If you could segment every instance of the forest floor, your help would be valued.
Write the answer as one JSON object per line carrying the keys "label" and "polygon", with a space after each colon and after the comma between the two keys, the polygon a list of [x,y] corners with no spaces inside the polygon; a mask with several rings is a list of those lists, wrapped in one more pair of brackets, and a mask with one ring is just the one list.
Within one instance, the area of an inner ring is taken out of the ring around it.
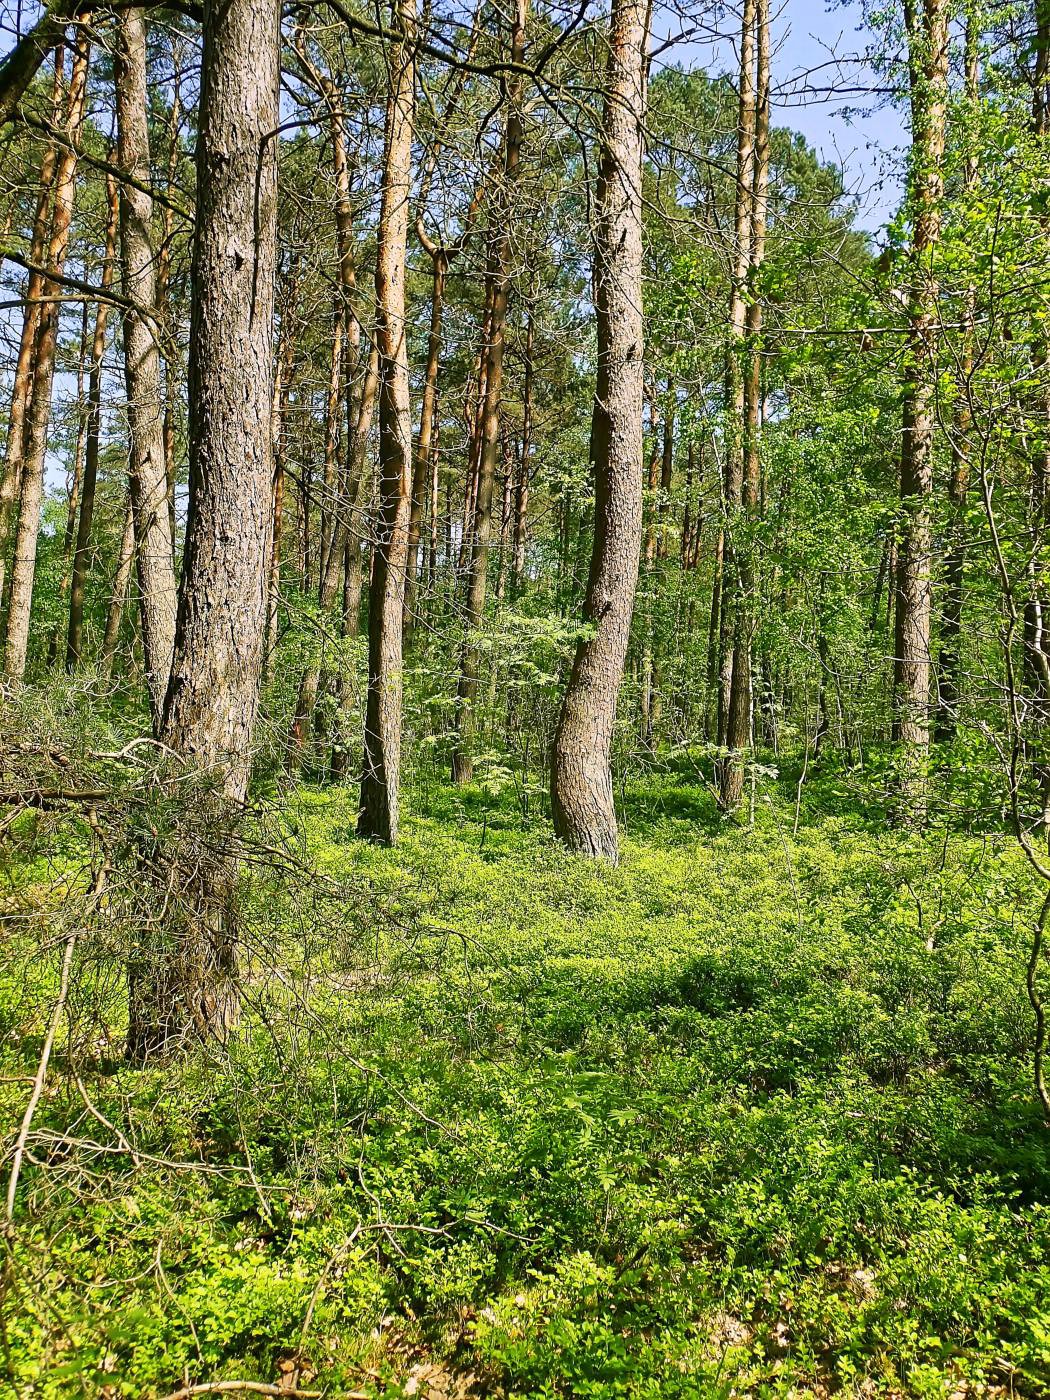
{"label": "forest floor", "polygon": [[[811,785],[796,815],[792,782],[759,790],[752,826],[727,825],[689,772],[663,771],[627,790],[622,864],[615,870],[575,862],[557,847],[540,812],[524,820],[513,797],[420,784],[408,798],[403,845],[390,853],[353,839],[353,793],[304,790],[285,813],[288,827],[322,870],[360,889],[359,928],[329,941],[319,905],[258,894],[313,951],[291,977],[249,981],[244,1029],[228,1051],[145,1072],[120,1065],[118,1013],[88,1066],[74,1073],[66,1044],[38,1112],[5,1279],[0,1394],[53,1400],[70,1395],[156,1397],[225,1377],[344,1397],[610,1397],[1043,1395],[1050,1392],[1050,1138],[1033,1106],[1024,969],[1034,890],[1006,834],[894,834],[828,777]],[[12,956],[0,992],[2,1113],[19,1121],[50,1001]]]}

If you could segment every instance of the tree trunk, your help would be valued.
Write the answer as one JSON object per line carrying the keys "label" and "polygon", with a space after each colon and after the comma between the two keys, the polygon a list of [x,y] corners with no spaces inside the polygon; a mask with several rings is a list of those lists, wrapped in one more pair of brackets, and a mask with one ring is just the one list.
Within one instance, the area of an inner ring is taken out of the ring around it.
{"label": "tree trunk", "polygon": [[412,434],[405,310],[405,284],[414,102],[416,0],[394,0],[393,20],[405,37],[391,51],[391,85],[386,114],[383,181],[375,278],[377,308],[376,339],[379,361],[379,497],[376,510],[372,580],[369,592],[368,673],[358,834],[391,846],[398,835],[402,702],[402,623],[407,556]]}
{"label": "tree trunk", "polygon": [[[959,702],[962,692],[962,654],[963,576],[966,546],[965,512],[970,473],[972,420],[968,398],[973,367],[973,340],[976,291],[971,284],[965,291],[963,314],[963,343],[959,360],[957,394],[952,420],[948,540],[944,563],[944,590],[938,668],[938,712],[935,736],[938,742],[951,742],[956,733]],[[976,27],[969,13],[966,22],[965,58],[966,96],[974,111],[979,98],[979,72]],[[971,145],[964,162],[964,188],[967,193],[975,187],[978,175],[978,163]]]}
{"label": "tree trunk", "polygon": [[905,0],[912,126],[909,201],[913,225],[908,296],[908,354],[904,374],[903,417],[900,482],[901,529],[897,567],[894,687],[894,711],[897,737],[901,748],[901,768],[898,781],[898,816],[904,825],[919,825],[925,820],[929,729],[933,544],[931,507],[936,406],[937,352],[937,289],[931,264],[940,231],[946,116],[948,46],[948,11],[945,0],[923,0],[921,17],[916,8],[917,0]]}
{"label": "tree trunk", "polygon": [[320,518],[319,565],[319,583],[324,574],[333,537],[335,515],[338,509],[337,489],[339,468],[340,422],[342,401],[341,380],[345,359],[343,351],[343,336],[345,313],[341,298],[337,302],[332,321],[333,325],[329,383],[326,399],[323,481]]}
{"label": "tree trunk", "polygon": [[[456,700],[452,778],[459,786],[472,781],[475,710],[480,676],[479,632],[484,612],[491,545],[494,485],[500,450],[502,388],[511,259],[510,231],[513,214],[513,188],[517,179],[524,136],[524,120],[520,109],[521,79],[516,77],[507,87],[508,112],[505,125],[503,179],[494,199],[491,222],[488,279],[491,288],[488,337],[486,350],[476,500],[471,537],[470,558],[464,590],[464,638]],[[510,47],[511,62],[520,66],[524,60],[528,0],[517,0]]]}
{"label": "tree trunk", "polygon": [[[757,280],[764,256],[768,205],[770,64],[768,0],[755,0],[756,71],[747,277],[748,283],[744,329],[742,470],[737,534],[733,540],[733,651],[725,742],[730,754],[719,766],[719,800],[723,810],[735,810],[743,796],[746,756],[752,742],[752,650],[757,588],[754,543],[749,534],[759,511],[761,398],[761,348],[762,306]],[[741,539],[741,526],[749,537]]]}
{"label": "tree trunk", "polygon": [[[89,303],[85,300],[83,304],[77,377],[76,419],[77,423],[73,467],[68,479],[67,509],[62,542],[62,571],[59,590],[59,601],[64,607],[70,584],[70,563],[75,541],[77,519],[83,488],[85,446],[89,411],[85,393],[85,374],[89,351],[88,343]],[[57,619],[51,631],[48,655],[48,668],[52,667],[57,659],[60,623]]]}
{"label": "tree trunk", "polygon": [[[176,587],[164,439],[164,414],[157,335],[159,318],[152,326],[140,315],[130,311],[124,315],[123,333],[130,442],[130,489],[135,523],[136,557],[142,639],[148,693],[155,731],[159,728],[174,648]],[[152,230],[152,198],[144,191],[151,179],[147,106],[146,25],[143,9],[131,8],[118,14],[114,72],[115,80],[119,164],[137,183],[122,185],[120,195],[121,260],[124,295],[146,309],[158,305]]]}
{"label": "tree trunk", "polygon": [[133,1058],[154,1054],[199,1035],[224,1035],[236,1011],[235,890],[238,866],[226,847],[247,791],[265,637],[273,478],[271,419],[274,371],[273,330],[276,227],[276,143],[279,77],[279,7],[274,0],[205,0],[200,115],[197,149],[197,204],[193,251],[189,387],[190,494],[184,569],[173,660],[160,733],[163,743],[213,782],[212,829],[172,855],[180,863],[181,886],[165,945],[146,965],[131,969],[128,1049]]}
{"label": "tree trunk", "polygon": [[617,700],[627,650],[641,548],[642,496],[641,488],[643,364],[641,179],[646,96],[649,9],[646,0],[614,0],[610,26],[597,206],[595,273],[598,363],[592,434],[595,481],[595,520],[591,563],[582,616],[593,631],[579,642],[559,718],[553,747],[551,796],[555,830],[572,851],[616,862],[619,853],[610,761]]}
{"label": "tree trunk", "polygon": [[534,320],[531,308],[527,316],[526,327],[521,456],[515,489],[513,543],[513,577],[515,589],[520,589],[524,577],[525,565],[530,478],[530,459],[532,440],[532,428],[534,365]]}
{"label": "tree trunk", "polygon": [[[334,524],[331,546],[319,587],[319,605],[323,615],[331,609],[342,581],[344,588],[344,635],[356,635],[361,583],[360,566],[360,537],[352,522],[358,507],[378,387],[378,355],[374,350],[370,355],[358,402],[356,423],[350,425],[344,486]],[[319,658],[308,663],[301,675],[285,759],[288,771],[295,771],[302,762],[312,724],[323,663]],[[346,562],[349,548],[352,562],[348,570]],[[352,612],[352,625],[348,625],[348,614]]]}
{"label": "tree trunk", "polygon": [[[44,483],[45,458],[60,310],[58,299],[41,304],[33,352],[34,371],[22,468],[18,523],[15,539],[4,663],[6,678],[19,683],[25,676]],[[65,129],[71,145],[62,147],[58,159],[55,182],[55,203],[47,261],[48,270],[61,275],[68,245],[75,192],[76,155],[72,147],[78,144],[85,106],[89,43],[85,33],[78,36],[72,67]],[[60,297],[60,286],[49,279],[44,282],[42,294],[55,298]]]}
{"label": "tree trunk", "polygon": [[445,284],[448,268],[448,255],[443,248],[434,247],[430,254],[432,265],[431,315],[426,366],[424,376],[419,430],[415,444],[408,541],[408,558],[404,616],[405,634],[410,633],[413,625],[416,596],[421,569],[419,556],[425,498],[432,474],[432,453],[433,429],[437,408],[437,389],[442,337],[442,320]]}
{"label": "tree trunk", "polygon": [[115,572],[99,658],[98,668],[100,677],[106,681],[110,677],[127,596],[134,556],[134,522],[130,494],[126,506]]}
{"label": "tree trunk", "polygon": [[[277,642],[281,586],[281,542],[283,523],[285,480],[285,468],[283,439],[288,390],[294,358],[294,342],[289,311],[282,324],[275,375],[271,429],[274,468],[270,552],[268,571],[266,636],[263,667],[263,681],[268,680]],[[288,307],[294,300],[294,278],[289,289]]]}
{"label": "tree trunk", "polygon": [[[30,272],[28,278],[21,336],[13,380],[3,467],[0,479],[0,597],[5,587],[7,554],[21,489],[26,429],[36,369],[34,352],[42,307],[41,299],[45,280],[41,273]],[[58,146],[52,141],[45,149],[39,173],[39,188],[31,238],[31,261],[39,267],[46,259],[52,198],[54,193]],[[52,102],[53,119],[57,127],[61,120],[62,86],[64,67],[63,50],[60,45],[56,52]]]}
{"label": "tree trunk", "polygon": [[[724,537],[718,632],[718,703],[717,740],[720,747],[729,748],[730,711],[732,704],[737,602],[740,586],[737,569],[737,548],[743,493],[744,459],[744,349],[746,330],[746,283],[751,261],[752,208],[753,204],[756,108],[754,71],[756,0],[744,0],[741,33],[733,257],[731,269],[726,372],[726,433],[723,490]],[[721,760],[716,768],[720,795],[725,789],[727,762]]]}

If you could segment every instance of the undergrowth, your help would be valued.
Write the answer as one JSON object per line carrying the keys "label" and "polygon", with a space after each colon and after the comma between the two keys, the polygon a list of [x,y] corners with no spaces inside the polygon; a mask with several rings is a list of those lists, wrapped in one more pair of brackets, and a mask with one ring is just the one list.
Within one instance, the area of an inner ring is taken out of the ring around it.
{"label": "undergrowth", "polygon": [[[305,791],[289,802],[285,822],[324,872],[360,881],[366,932],[373,912],[378,956],[366,969],[334,957],[312,969],[309,990],[252,999],[234,1043],[162,1069],[133,1070],[120,1062],[117,1022],[78,1065],[60,1042],[22,1177],[4,1277],[1,1393],[23,1397],[162,1396],[189,1382],[287,1377],[332,1396],[421,1394],[419,1376],[441,1373],[443,1393],[540,1398],[842,1395],[1042,1395],[1050,1392],[1050,1140],[1033,1106],[1023,965],[1034,889],[1006,836],[891,833],[816,785],[797,822],[791,785],[759,794],[752,829],[720,823],[705,787],[681,774],[652,776],[628,791],[622,864],[616,871],[572,861],[537,824],[524,825],[509,796],[431,787],[410,812],[396,853],[355,841],[353,793]],[[9,920],[0,998],[2,1112],[9,1127],[21,1118],[53,991],[53,958],[28,966],[17,919]],[[26,870],[7,869],[8,907],[32,894]],[[256,902],[277,898],[257,885],[246,890],[246,924]]]}

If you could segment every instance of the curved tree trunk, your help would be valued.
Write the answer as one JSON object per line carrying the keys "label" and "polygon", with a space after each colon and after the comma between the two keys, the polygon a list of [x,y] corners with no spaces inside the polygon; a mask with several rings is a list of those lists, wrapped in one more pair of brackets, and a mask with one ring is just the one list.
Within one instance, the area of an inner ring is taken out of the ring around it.
{"label": "curved tree trunk", "polygon": [[582,616],[594,631],[579,642],[559,719],[553,748],[551,797],[555,829],[571,850],[616,862],[618,842],[610,763],[617,697],[626,655],[638,572],[642,525],[642,418],[643,370],[641,173],[646,96],[649,9],[646,0],[614,0],[610,29],[597,209],[595,260],[598,366],[592,434],[596,494],[593,550]]}

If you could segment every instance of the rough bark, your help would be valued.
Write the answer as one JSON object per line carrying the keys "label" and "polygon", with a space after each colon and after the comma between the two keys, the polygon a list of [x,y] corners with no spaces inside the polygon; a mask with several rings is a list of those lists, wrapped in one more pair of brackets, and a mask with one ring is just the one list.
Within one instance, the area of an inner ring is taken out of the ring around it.
{"label": "rough bark", "polygon": [[402,701],[402,623],[407,555],[412,435],[405,311],[405,282],[414,108],[414,76],[415,0],[395,0],[393,20],[405,38],[393,47],[390,62],[390,90],[386,115],[383,180],[375,278],[377,316],[375,336],[379,360],[379,491],[374,532],[375,541],[371,587],[369,591],[368,672],[358,834],[391,846],[398,835]]}
{"label": "rough bark", "polygon": [[197,174],[198,199],[193,243],[189,394],[190,495],[184,566],[173,661],[159,737],[209,782],[213,793],[214,845],[203,846],[184,880],[165,945],[146,965],[131,969],[129,1052],[135,1058],[163,1051],[195,1035],[224,1035],[236,1010],[235,860],[221,848],[246,794],[264,648],[273,482],[271,423],[274,365],[272,336],[276,233],[276,143],[279,72],[279,8],[275,0],[207,0],[205,5]]}
{"label": "rough bark", "polygon": [[937,291],[931,259],[940,234],[946,118],[948,44],[948,7],[944,0],[905,0],[908,49],[911,120],[911,153],[909,188],[912,235],[909,259],[908,316],[908,356],[904,372],[900,482],[900,538],[897,563],[894,687],[895,728],[901,751],[898,799],[898,818],[906,825],[919,825],[925,818],[929,742],[933,547],[932,498],[937,366]]}
{"label": "rough bark", "polygon": [[[176,586],[164,436],[164,411],[156,324],[150,325],[141,315],[128,311],[122,321],[130,446],[129,479],[135,526],[137,578],[142,639],[148,693],[155,731],[159,727],[170,673],[175,634]],[[118,14],[115,68],[118,163],[136,182],[122,184],[120,195],[121,266],[124,295],[141,307],[157,307],[156,263],[152,235],[153,200],[145,191],[151,180],[147,108],[146,22],[143,9],[131,8]]]}
{"label": "rough bark", "polygon": [[617,698],[625,661],[638,572],[642,525],[642,420],[643,370],[641,177],[646,96],[649,9],[644,0],[615,0],[611,16],[597,204],[595,266],[598,366],[592,433],[595,479],[595,527],[583,618],[592,631],[578,644],[557,727],[553,750],[551,798],[555,829],[571,850],[615,862],[619,854],[610,762]]}

